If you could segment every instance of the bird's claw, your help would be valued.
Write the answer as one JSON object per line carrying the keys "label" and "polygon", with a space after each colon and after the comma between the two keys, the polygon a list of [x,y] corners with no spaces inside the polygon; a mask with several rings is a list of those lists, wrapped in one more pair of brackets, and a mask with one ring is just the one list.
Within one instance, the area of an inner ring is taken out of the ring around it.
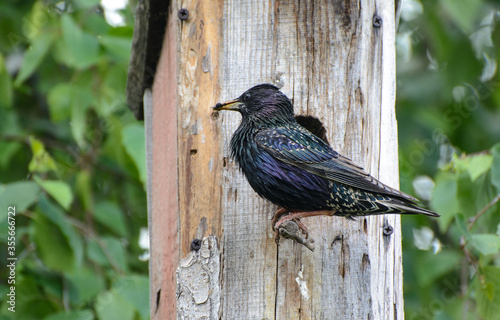
{"label": "bird's claw", "polygon": [[294,240],[308,248],[309,250],[314,251],[313,239],[307,239],[307,236],[305,237],[302,236],[302,231],[300,227],[296,221],[291,220],[284,222],[278,226],[277,230],[275,230],[276,234],[275,240],[278,245],[280,236],[282,236],[285,238]]}
{"label": "bird's claw", "polygon": [[308,229],[306,225],[301,222],[300,219],[294,219],[293,222],[294,220],[301,231],[304,235],[305,239],[308,239],[309,235]]}
{"label": "bird's claw", "polygon": [[299,229],[304,235],[306,240],[308,238],[309,234],[307,226],[301,222],[299,218],[293,218],[293,216],[288,215],[284,215],[280,217],[282,218],[277,219],[273,218],[273,224],[272,222],[273,228],[272,226],[273,230],[277,233],[280,227],[280,226],[289,221],[294,221]]}

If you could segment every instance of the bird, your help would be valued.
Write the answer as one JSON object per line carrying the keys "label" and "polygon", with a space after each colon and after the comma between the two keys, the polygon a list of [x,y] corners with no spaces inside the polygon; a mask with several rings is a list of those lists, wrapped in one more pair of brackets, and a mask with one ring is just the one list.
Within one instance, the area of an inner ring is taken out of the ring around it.
{"label": "bird", "polygon": [[[308,237],[307,228],[300,222],[301,218],[320,215],[341,216],[351,219],[359,216],[389,214],[421,214],[433,217],[440,217],[436,212],[417,206],[418,199],[386,185],[370,175],[360,166],[331,148],[328,142],[323,128],[313,130],[320,121],[314,118],[305,116],[295,116],[291,100],[274,85],[265,83],[254,86],[235,99],[216,104],[213,109],[217,111],[227,110],[239,112],[242,116],[240,125],[233,134],[230,143],[231,154],[254,191],[261,196],[279,207],[273,217],[273,228],[279,237],[277,230],[291,221],[297,223],[303,233]],[[312,121],[314,125],[303,127]]]}

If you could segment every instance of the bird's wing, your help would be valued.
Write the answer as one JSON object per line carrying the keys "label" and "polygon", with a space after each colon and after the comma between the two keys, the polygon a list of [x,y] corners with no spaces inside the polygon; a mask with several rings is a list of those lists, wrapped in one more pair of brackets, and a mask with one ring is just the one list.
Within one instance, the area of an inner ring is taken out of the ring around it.
{"label": "bird's wing", "polygon": [[367,191],[397,196],[406,200],[417,202],[417,199],[400,191],[390,187],[382,183],[365,172],[363,168],[355,164],[349,159],[341,155],[335,151],[327,144],[320,139],[303,128],[298,127],[298,129],[292,129],[282,128],[261,130],[254,136],[258,146],[265,150],[277,159],[286,163],[303,169],[324,178]]}

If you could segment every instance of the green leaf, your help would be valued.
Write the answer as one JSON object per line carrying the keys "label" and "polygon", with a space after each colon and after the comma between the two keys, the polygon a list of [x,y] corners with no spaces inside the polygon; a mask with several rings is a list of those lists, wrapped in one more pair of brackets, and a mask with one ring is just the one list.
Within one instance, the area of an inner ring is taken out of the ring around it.
{"label": "green leaf", "polygon": [[30,144],[33,155],[32,159],[28,166],[29,172],[46,172],[51,170],[53,171],[57,171],[56,164],[50,155],[45,149],[45,147],[41,141],[33,137],[29,137]]}
{"label": "green leaf", "polygon": [[468,168],[468,158],[464,155],[460,156],[456,154],[453,154],[452,157],[451,163],[453,167],[454,170],[458,172],[467,172]]}
{"label": "green leaf", "polygon": [[84,136],[86,121],[86,112],[93,100],[91,91],[88,87],[71,84],[59,84],[50,90],[48,96],[48,102],[50,110],[51,120],[55,122],[66,121],[70,118],[71,131],[75,140],[81,148],[84,146]]}
{"label": "green leaf", "polygon": [[51,89],[48,93],[47,98],[47,102],[49,107],[51,120],[55,122],[67,121],[70,117],[71,113],[72,89],[72,85],[67,83],[59,83]]}
{"label": "green leaf", "polygon": [[135,315],[134,309],[129,303],[116,293],[111,291],[107,291],[102,293],[97,297],[95,305],[96,312],[99,319],[114,320],[133,320]]}
{"label": "green leaf", "polygon": [[77,68],[78,69],[84,69],[96,63],[99,59],[99,46],[97,38],[83,31],[73,20],[70,15],[64,14],[61,18],[62,38],[62,42],[59,46],[61,57],[68,66]]}
{"label": "green leaf", "polygon": [[85,309],[81,310],[79,310],[67,312],[61,312],[45,317],[44,320],[91,320],[95,319],[93,314],[91,310]]}
{"label": "green leaf", "polygon": [[37,274],[33,274],[29,277],[18,273],[16,275],[16,310],[14,319],[29,319],[31,320],[43,318],[60,310],[60,307],[55,300],[41,292],[41,288],[40,283],[37,283]]}
{"label": "green leaf", "polygon": [[16,111],[18,110],[15,108],[9,108],[11,109],[2,110],[2,115],[0,118],[0,135],[23,135],[24,131],[20,123],[20,115]]}
{"label": "green leaf", "polygon": [[0,54],[0,107],[11,107],[12,105],[13,92],[12,89],[12,82],[9,74],[5,66],[5,62],[4,58],[2,54]]}
{"label": "green leaf", "polygon": [[126,262],[126,256],[124,247],[118,239],[110,237],[101,237],[98,243],[96,240],[92,239],[88,242],[87,249],[87,255],[89,259],[100,265],[108,267],[112,266],[119,269],[121,271],[126,271],[128,268]]}
{"label": "green leaf", "polygon": [[96,240],[92,239],[89,239],[89,240],[86,247],[86,254],[90,260],[99,265],[109,267],[110,265],[106,256]]}
{"label": "green leaf", "polygon": [[133,275],[119,278],[114,282],[112,286],[112,290],[118,294],[126,301],[136,309],[141,316],[142,319],[148,319],[150,314],[149,307],[149,280],[147,276]]}
{"label": "green leaf", "polygon": [[46,270],[37,269],[39,270],[34,271],[35,280],[37,285],[44,289],[41,291],[47,296],[61,296],[63,293],[63,289],[60,277],[53,272]]}
{"label": "green leaf", "polygon": [[136,123],[132,123],[123,128],[122,133],[122,143],[127,153],[133,160],[139,172],[140,179],[143,184],[143,187],[146,188],[147,184],[146,158],[145,149],[145,134],[143,125]]}
{"label": "green leaf", "polygon": [[0,185],[0,208],[4,208],[0,210],[0,220],[4,221],[7,217],[8,213],[7,207],[11,206],[15,207],[15,212],[20,213],[24,211],[34,203],[37,199],[40,193],[40,189],[36,183],[31,181],[19,181]]}
{"label": "green leaf", "polygon": [[130,25],[126,25],[124,26],[118,26],[114,27],[109,30],[108,35],[116,37],[126,38],[130,38],[130,40],[133,36],[133,30],[134,28]]}
{"label": "green leaf", "polygon": [[493,158],[492,156],[487,154],[472,156],[469,157],[468,170],[472,181],[474,181],[481,175],[487,172],[490,168],[493,162]]}
{"label": "green leaf", "polygon": [[500,144],[497,144],[491,149],[493,157],[493,161],[491,171],[492,175],[491,176],[491,182],[496,188],[498,193],[499,192],[500,194]]}
{"label": "green leaf", "polygon": [[495,254],[500,253],[500,237],[494,234],[472,234],[471,237],[471,245],[484,255]]}
{"label": "green leaf", "polygon": [[70,303],[74,306],[78,306],[85,305],[91,302],[94,297],[105,288],[105,284],[104,277],[87,268],[75,270],[73,274],[67,274],[66,276],[69,282],[69,295]]}
{"label": "green leaf", "polygon": [[[103,35],[108,33],[108,32],[111,28],[111,26],[107,23],[103,14],[99,14],[96,12],[96,13],[91,15],[87,15],[84,20],[80,22],[82,22],[82,29],[84,29],[88,32],[92,34],[99,35]],[[132,38],[131,36],[130,39]]]}
{"label": "green leaf", "polygon": [[[487,173],[489,174],[480,176],[473,185],[474,191],[474,197],[472,200],[474,206],[472,211],[470,217],[475,216],[481,211],[486,209],[487,206],[498,194],[495,189],[496,189],[490,182],[491,173]],[[486,214],[482,215],[477,221],[475,225],[475,230],[479,230],[483,233],[495,233],[495,227],[500,221],[500,204],[498,203],[488,208]],[[465,207],[464,201],[461,201],[461,205]]]}
{"label": "green leaf", "polygon": [[457,175],[449,172],[441,172],[436,179],[436,185],[433,192],[431,202],[431,207],[442,216],[438,219],[438,223],[442,232],[445,232],[455,215],[459,209],[459,202],[457,196]]}
{"label": "green leaf", "polygon": [[32,41],[37,38],[48,32],[53,31],[49,28],[45,28],[50,22],[53,15],[50,8],[48,6],[45,1],[34,1],[28,16],[23,17],[22,22],[22,27],[23,35],[27,38]]}
{"label": "green leaf", "polygon": [[86,112],[88,108],[92,101],[92,95],[89,89],[85,88],[76,87],[73,88],[72,97],[71,104],[72,102],[71,117],[71,129],[73,136],[80,147],[81,148],[85,146],[84,135],[85,130],[86,126]]}
{"label": "green leaf", "polygon": [[458,229],[462,235],[466,238],[468,242],[472,242],[471,234],[470,233],[465,222],[464,214],[460,213],[458,214],[457,215],[455,220],[458,228]]}
{"label": "green leaf", "polygon": [[112,90],[115,99],[121,93],[126,91],[126,80],[127,72],[121,65],[117,65],[107,69],[104,78],[104,84]]}
{"label": "green leaf", "polygon": [[104,81],[99,92],[99,106],[95,111],[102,117],[108,117],[112,113],[117,111],[118,109],[123,108],[126,103],[123,99],[119,99],[116,97],[123,97],[122,93],[126,91],[126,70],[121,65],[117,65],[108,69],[104,77]]}
{"label": "green leaf", "polygon": [[95,220],[106,226],[110,229],[114,231],[121,236],[126,236],[126,228],[124,216],[122,211],[118,205],[112,202],[106,201],[96,203],[94,215]]}
{"label": "green leaf", "polygon": [[74,253],[69,244],[68,240],[63,233],[60,227],[55,224],[50,220],[41,214],[37,213],[33,218],[33,223],[34,227],[33,232],[33,241],[36,245],[36,250],[39,257],[48,268],[58,271],[65,272],[71,271],[74,267],[75,263]]}
{"label": "green leaf", "polygon": [[64,209],[69,210],[73,200],[73,194],[68,184],[62,181],[42,180],[39,176],[34,176],[34,180],[49,194],[61,205]]}
{"label": "green leaf", "polygon": [[[428,286],[444,275],[455,269],[457,269],[463,256],[459,253],[451,250],[444,249],[435,255],[430,252],[421,251],[422,257],[419,258],[419,263],[416,267],[416,274],[419,285],[422,287]],[[428,267],[432,265],[432,268]]]}
{"label": "green leaf", "polygon": [[100,0],[76,0],[75,3],[79,8],[83,8],[85,9],[92,8],[100,3]]}
{"label": "green leaf", "polygon": [[132,45],[130,38],[120,37],[116,37],[107,35],[103,35],[99,40],[99,41],[107,50],[118,58],[118,61],[129,61]]}
{"label": "green leaf", "polygon": [[478,191],[480,187],[481,183],[481,178],[475,181],[477,182],[472,182],[470,176],[467,172],[461,172],[457,174],[457,196],[459,203],[460,212],[462,212],[466,218],[472,217],[477,212],[479,204],[478,201]]}
{"label": "green leaf", "polygon": [[53,223],[60,228],[60,229],[71,249],[74,257],[74,266],[80,266],[83,256],[83,247],[81,239],[78,233],[74,229],[72,225],[67,221],[64,214],[57,206],[53,204],[45,197],[41,195],[39,202],[39,212],[47,218]]}
{"label": "green leaf", "polygon": [[77,173],[75,187],[75,191],[85,211],[93,211],[92,191],[90,174],[88,170],[83,170]]}
{"label": "green leaf", "polygon": [[21,143],[8,141],[7,142],[3,141],[0,141],[0,167],[1,167],[5,168],[8,164],[12,158],[23,146]]}
{"label": "green leaf", "polygon": [[477,308],[480,316],[484,319],[493,320],[500,319],[500,268],[490,266],[481,269],[478,279],[476,282]]}
{"label": "green leaf", "polygon": [[493,162],[493,157],[488,154],[481,154],[477,155],[463,157],[459,157],[456,155],[453,156],[453,164],[455,169],[459,172],[468,172],[469,175],[473,183],[479,176],[485,173],[489,170]]}
{"label": "green leaf", "polygon": [[[122,132],[123,128],[127,122],[122,121],[124,118],[120,119],[114,115],[111,115],[105,119],[107,119],[106,123],[108,135],[106,141],[103,145],[102,152],[102,156],[103,156],[110,160],[109,165],[113,166],[115,169],[124,170],[120,168],[124,168],[131,176],[137,172],[134,168],[135,164],[131,160],[123,146],[122,139]],[[131,121],[136,121],[131,118],[130,122]],[[128,112],[127,115],[132,113]]]}
{"label": "green leaf", "polygon": [[441,0],[440,2],[455,23],[467,34],[473,31],[474,22],[477,18],[481,8],[481,1],[477,0]]}
{"label": "green leaf", "polygon": [[15,81],[15,85],[18,86],[28,79],[37,68],[45,57],[53,42],[55,38],[55,34],[51,33],[41,33],[38,37],[34,38],[32,44],[26,51],[24,55],[22,64],[17,77]]}

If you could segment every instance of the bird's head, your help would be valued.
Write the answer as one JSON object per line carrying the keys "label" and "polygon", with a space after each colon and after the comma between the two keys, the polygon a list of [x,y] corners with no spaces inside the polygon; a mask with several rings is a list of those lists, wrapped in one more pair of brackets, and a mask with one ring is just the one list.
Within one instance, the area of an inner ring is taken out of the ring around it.
{"label": "bird's head", "polygon": [[294,121],[293,108],[291,101],[275,86],[270,84],[261,84],[251,88],[235,99],[222,103],[217,103],[213,110],[230,110],[240,112],[244,120],[266,122],[279,120],[284,121]]}

